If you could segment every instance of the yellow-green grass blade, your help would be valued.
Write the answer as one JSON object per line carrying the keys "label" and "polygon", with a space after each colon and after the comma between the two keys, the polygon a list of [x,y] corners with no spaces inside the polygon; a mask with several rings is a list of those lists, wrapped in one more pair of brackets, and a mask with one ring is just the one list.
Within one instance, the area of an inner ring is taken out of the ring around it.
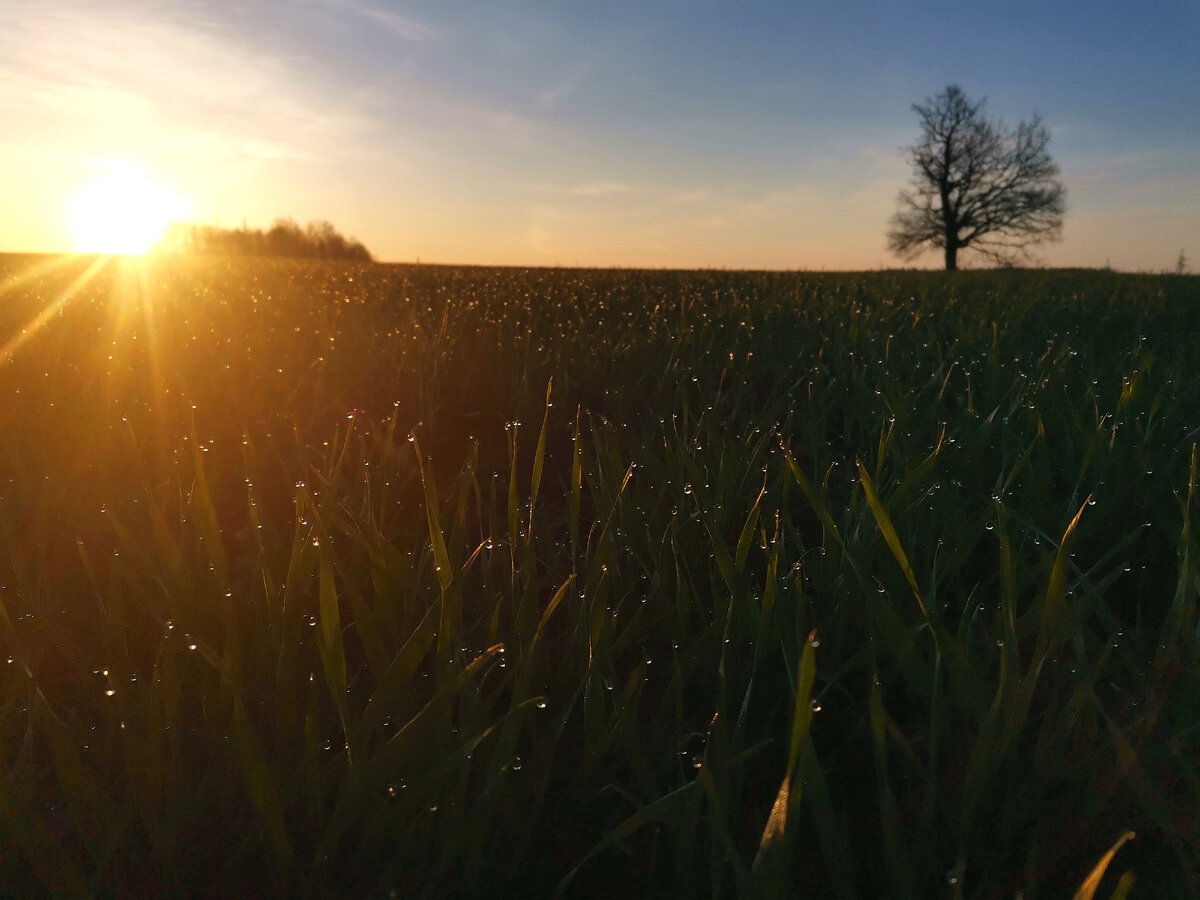
{"label": "yellow-green grass blade", "polygon": [[691,795],[697,788],[699,781],[691,781],[641,808],[605,835],[559,883],[552,894],[553,898],[564,897],[570,884],[580,872],[582,868],[602,852],[618,844],[648,825],[667,819],[675,812],[676,808],[691,801]]}
{"label": "yellow-green grass blade", "polygon": [[572,438],[572,456],[570,482],[567,500],[568,520],[568,528],[571,545],[571,564],[574,571],[580,553],[580,525],[582,478],[582,446],[580,424],[581,410],[577,408]]}
{"label": "yellow-green grass blade", "polygon": [[276,865],[281,872],[286,870],[294,861],[294,851],[283,815],[283,808],[273,776],[260,747],[259,742],[240,695],[240,687],[235,678],[235,674],[222,658],[210,647],[202,642],[197,642],[196,651],[219,675],[229,694],[233,706],[232,725],[234,743],[253,807],[259,818],[275,856]]}
{"label": "yellow-green grass blade", "polygon": [[1136,837],[1135,832],[1126,830],[1101,858],[1077,890],[1073,896],[1073,900],[1092,900],[1109,866],[1116,854],[1126,842]]}
{"label": "yellow-green grass blade", "polygon": [[[361,741],[382,725],[384,719],[393,714],[395,710],[404,708],[409,694],[410,683],[434,642],[435,635],[441,618],[441,608],[444,598],[443,594],[432,604],[397,652],[373,691],[359,720],[357,732]],[[479,546],[468,559],[451,587],[458,587],[458,582],[478,558],[483,545]]]}
{"label": "yellow-green grass blade", "polygon": [[734,563],[735,568],[739,573],[744,571],[754,533],[759,517],[762,499],[766,492],[766,486],[765,481],[753,504],[744,524],[736,547]]}
{"label": "yellow-green grass blade", "polygon": [[547,384],[545,399],[545,411],[535,451],[532,469],[529,496],[529,512],[528,533],[532,538],[533,530],[534,512],[541,482],[546,450],[548,428],[552,404],[551,397],[554,378],[550,378]]}
{"label": "yellow-green grass blade", "polygon": [[[278,733],[286,740],[297,733],[301,704],[298,692],[304,678],[301,668],[301,654],[304,643],[302,622],[305,612],[303,586],[312,572],[311,540],[308,531],[297,522],[289,556],[286,578],[281,595],[281,603],[274,615],[278,639],[276,674],[276,719]],[[307,508],[307,493],[300,487],[296,497],[298,510]]]}
{"label": "yellow-green grass blade", "polygon": [[804,796],[812,814],[828,876],[828,881],[839,900],[854,900],[857,896],[855,870],[844,828],[839,821],[832,795],[810,733],[806,739],[800,772],[804,789]]}
{"label": "yellow-green grass blade", "polygon": [[795,777],[808,738],[813,716],[812,702],[812,690],[816,672],[816,647],[819,642],[814,631],[805,644],[798,669],[789,746],[787,768],[766,823],[751,870],[753,888],[756,896],[782,896],[786,891],[789,874],[790,850],[796,829],[789,826],[801,799],[803,785]]}
{"label": "yellow-green grass blade", "polygon": [[816,492],[808,478],[803,474],[790,452],[785,447],[784,452],[788,467],[812,509],[841,548],[846,549],[839,531],[824,503]]}
{"label": "yellow-green grass blade", "polygon": [[1035,652],[1034,664],[1037,665],[1053,643],[1060,637],[1062,621],[1067,612],[1066,605],[1066,582],[1070,561],[1069,547],[1073,533],[1088,505],[1089,495],[1067,526],[1056,553],[1041,611],[1038,648]]}
{"label": "yellow-green grass blade", "polygon": [[1192,444],[1186,503],[1182,503],[1183,517],[1180,541],[1179,573],[1173,599],[1165,617],[1154,661],[1155,680],[1163,680],[1170,669],[1185,659],[1194,659],[1197,651],[1195,640],[1190,640],[1196,633],[1197,603],[1197,571],[1195,539],[1192,524],[1192,512],[1200,503],[1198,488],[1200,484],[1200,445]]}
{"label": "yellow-green grass blade", "polygon": [[71,740],[69,729],[59,719],[39,689],[35,688],[35,704],[49,748],[56,778],[71,814],[72,819],[87,847],[94,864],[101,864],[108,855],[108,848],[117,841],[122,827],[123,811],[103,790],[84,764]]}
{"label": "yellow-green grass blade", "polygon": [[1035,447],[1045,436],[1045,429],[1040,417],[1037,424],[1037,431],[1002,483],[998,487],[998,494],[1002,496],[1006,495],[1016,478],[1031,458]]}
{"label": "yellow-green grass blade", "polygon": [[734,880],[737,894],[742,897],[749,896],[751,890],[749,873],[737,850],[728,822],[728,812],[722,799],[720,791],[708,766],[702,764],[697,773],[697,779],[703,788],[710,807],[709,822],[716,832],[725,854],[725,858],[733,868]]}
{"label": "yellow-green grass blade", "polygon": [[869,708],[875,759],[880,821],[884,847],[884,855],[890,881],[898,897],[914,896],[912,872],[909,862],[909,853],[904,836],[905,829],[901,813],[892,788],[888,765],[887,740],[887,716],[882,703],[882,688],[877,678],[872,686]]}
{"label": "yellow-green grass blade", "polygon": [[426,471],[421,455],[419,442],[414,438],[413,442],[424,492],[428,531],[434,556],[437,580],[442,590],[446,591],[454,577],[454,572],[444,538],[439,518],[440,505],[433,473]]}
{"label": "yellow-green grass blade", "polygon": [[353,616],[353,625],[362,643],[372,674],[376,680],[380,679],[389,666],[394,654],[391,648],[385,625],[381,618],[358,590],[348,590]]}
{"label": "yellow-green grass blade", "polygon": [[466,686],[498,658],[503,649],[503,645],[496,645],[484,651],[439,688],[432,698],[387,741],[368,758],[360,762],[356,772],[343,790],[328,820],[318,848],[317,859],[327,859],[347,829],[360,819],[368,795],[382,790],[389,780],[404,772],[408,766],[428,754],[430,747],[439,743],[432,731],[441,727],[445,716]]}
{"label": "yellow-green grass blade", "polygon": [[319,614],[318,649],[326,682],[344,732],[348,738],[346,715],[346,666],[338,601],[330,549],[322,544],[319,559]]}
{"label": "yellow-green grass blade", "polygon": [[706,512],[698,488],[693,493],[694,500],[699,514],[709,537],[714,559],[725,585],[731,596],[737,596],[737,586],[734,569],[733,562],[723,536],[718,529],[714,527],[712,520]]}
{"label": "yellow-green grass blade", "polygon": [[928,621],[928,615],[925,610],[915,576],[891,519],[879,497],[869,474],[860,458],[856,463],[862,485],[869,507],[888,546],[909,583],[924,616]]}

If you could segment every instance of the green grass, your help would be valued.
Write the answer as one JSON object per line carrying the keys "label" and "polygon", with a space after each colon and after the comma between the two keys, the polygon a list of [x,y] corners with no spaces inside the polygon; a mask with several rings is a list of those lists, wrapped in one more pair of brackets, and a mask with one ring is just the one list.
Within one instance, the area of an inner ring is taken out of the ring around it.
{"label": "green grass", "polygon": [[487,269],[171,258],[134,262],[4,257],[0,273],[0,660],[0,887],[19,894],[395,896],[1014,896],[1069,896],[1099,866],[1096,897],[1181,896],[1200,892],[1200,672],[1197,656],[1200,279],[1184,277],[1029,271],[841,275]]}

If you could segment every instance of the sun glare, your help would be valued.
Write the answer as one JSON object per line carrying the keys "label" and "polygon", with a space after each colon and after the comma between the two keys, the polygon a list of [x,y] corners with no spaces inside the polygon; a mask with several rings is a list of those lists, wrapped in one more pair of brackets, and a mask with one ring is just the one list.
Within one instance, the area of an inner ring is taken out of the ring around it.
{"label": "sun glare", "polygon": [[68,212],[76,251],[84,253],[141,254],[150,249],[170,222],[184,218],[189,214],[189,203],[169,188],[153,180],[140,168],[132,164],[119,164],[88,185],[74,199]]}

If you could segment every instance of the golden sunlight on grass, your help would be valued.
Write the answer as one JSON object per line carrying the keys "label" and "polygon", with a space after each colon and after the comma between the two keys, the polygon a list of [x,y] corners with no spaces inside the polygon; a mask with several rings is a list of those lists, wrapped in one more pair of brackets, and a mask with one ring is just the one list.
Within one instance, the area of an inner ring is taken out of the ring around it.
{"label": "golden sunlight on grass", "polygon": [[170,188],[151,179],[142,168],[132,163],[120,162],[110,166],[106,173],[85,187],[73,200],[68,212],[75,248],[79,253],[140,254],[150,249],[171,221],[186,217],[190,211],[190,200],[179,196]]}

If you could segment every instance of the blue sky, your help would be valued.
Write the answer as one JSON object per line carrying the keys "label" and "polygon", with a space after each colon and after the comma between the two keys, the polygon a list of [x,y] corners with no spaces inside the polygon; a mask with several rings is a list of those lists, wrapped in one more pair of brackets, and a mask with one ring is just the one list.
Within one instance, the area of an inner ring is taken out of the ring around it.
{"label": "blue sky", "polygon": [[887,219],[908,176],[902,150],[918,136],[911,105],[956,82],[1009,125],[1038,111],[1047,123],[1069,193],[1064,239],[1038,252],[1048,264],[1157,269],[1172,267],[1181,247],[1200,267],[1200,2],[758,3],[381,2],[369,0],[251,3],[0,2],[6,27],[0,29],[0,189],[9,199],[0,215],[0,249],[70,250],[61,209],[114,161],[130,161],[190,200],[193,219],[264,227],[279,215],[327,219],[386,259],[484,263],[845,269],[898,265],[885,249]]}

